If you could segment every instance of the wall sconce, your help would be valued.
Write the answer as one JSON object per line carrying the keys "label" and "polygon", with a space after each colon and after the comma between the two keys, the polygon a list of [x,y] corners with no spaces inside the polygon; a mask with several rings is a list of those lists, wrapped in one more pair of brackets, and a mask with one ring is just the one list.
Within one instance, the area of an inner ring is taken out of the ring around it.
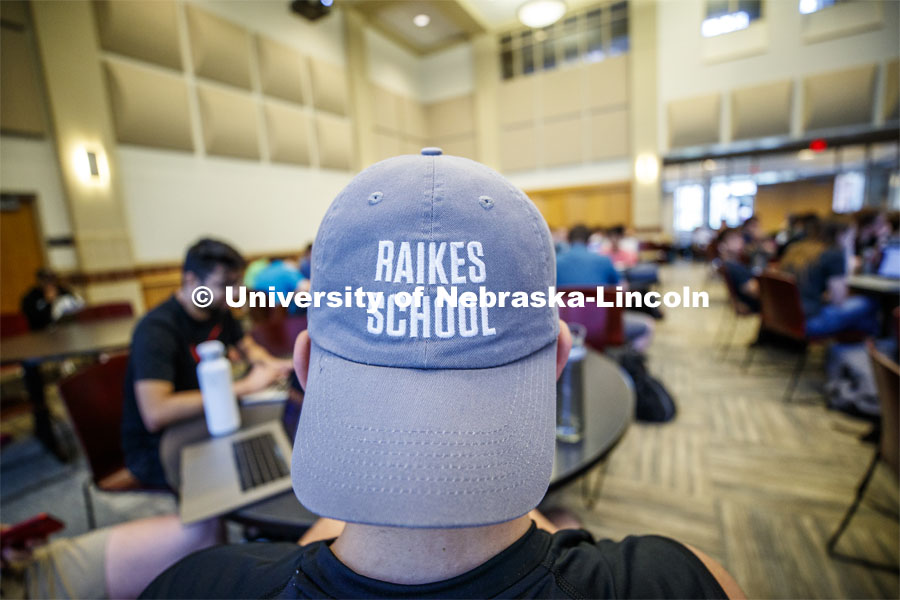
{"label": "wall sconce", "polygon": [[108,185],[109,180],[109,167],[106,155],[101,146],[85,146],[84,145],[76,147],[73,157],[73,164],[77,178],[83,185],[100,186]]}
{"label": "wall sconce", "polygon": [[659,162],[657,158],[654,154],[640,154],[635,161],[635,174],[639,183],[646,184],[651,184],[657,181],[659,173]]}

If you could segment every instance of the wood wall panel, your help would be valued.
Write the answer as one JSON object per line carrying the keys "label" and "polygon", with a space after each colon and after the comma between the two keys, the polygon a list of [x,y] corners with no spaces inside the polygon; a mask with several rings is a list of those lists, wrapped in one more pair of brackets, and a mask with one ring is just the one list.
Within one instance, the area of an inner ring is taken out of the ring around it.
{"label": "wood wall panel", "polygon": [[773,231],[779,228],[790,214],[806,213],[813,212],[822,216],[826,216],[831,213],[833,194],[833,179],[824,180],[791,182],[759,187],[756,195],[754,214],[759,218],[762,231]]}
{"label": "wood wall panel", "polygon": [[618,225],[630,226],[632,222],[631,212],[631,189],[630,182],[619,182],[612,184],[530,191],[526,193],[535,203],[551,229],[563,228],[568,229],[575,225],[583,224],[593,227],[608,227]]}

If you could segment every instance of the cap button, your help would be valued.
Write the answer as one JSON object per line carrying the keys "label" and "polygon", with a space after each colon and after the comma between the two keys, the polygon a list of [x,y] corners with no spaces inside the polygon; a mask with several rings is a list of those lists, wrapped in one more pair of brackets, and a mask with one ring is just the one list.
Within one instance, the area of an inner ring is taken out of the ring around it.
{"label": "cap button", "polygon": [[442,149],[437,147],[426,147],[421,150],[421,155],[426,156],[438,156],[442,155]]}

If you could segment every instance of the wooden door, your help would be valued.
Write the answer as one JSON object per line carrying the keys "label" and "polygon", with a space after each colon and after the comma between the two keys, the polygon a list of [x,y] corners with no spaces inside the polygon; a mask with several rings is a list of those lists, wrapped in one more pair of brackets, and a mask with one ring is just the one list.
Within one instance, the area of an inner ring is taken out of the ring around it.
{"label": "wooden door", "polygon": [[4,313],[20,311],[21,297],[35,284],[35,272],[45,265],[40,230],[35,207],[35,197],[2,193],[0,197],[0,310]]}

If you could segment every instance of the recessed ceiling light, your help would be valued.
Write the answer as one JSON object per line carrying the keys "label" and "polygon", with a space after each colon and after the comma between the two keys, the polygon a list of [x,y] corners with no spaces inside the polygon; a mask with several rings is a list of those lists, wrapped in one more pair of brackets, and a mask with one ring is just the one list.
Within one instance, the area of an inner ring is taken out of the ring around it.
{"label": "recessed ceiling light", "polygon": [[418,27],[425,27],[429,25],[430,21],[430,16],[426,14],[417,14],[413,19],[414,24]]}
{"label": "recessed ceiling light", "polygon": [[520,6],[517,12],[518,19],[525,25],[532,28],[539,28],[548,26],[559,20],[566,13],[566,3],[562,0],[530,0]]}

